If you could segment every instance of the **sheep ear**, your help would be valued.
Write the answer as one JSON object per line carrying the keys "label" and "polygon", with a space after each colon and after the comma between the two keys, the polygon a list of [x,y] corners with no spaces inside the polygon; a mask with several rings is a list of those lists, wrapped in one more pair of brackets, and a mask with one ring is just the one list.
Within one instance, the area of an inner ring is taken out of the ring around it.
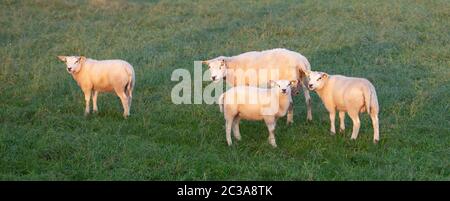
{"label": "sheep ear", "polygon": [[291,80],[290,83],[291,86],[297,86],[298,80]]}
{"label": "sheep ear", "polygon": [[221,65],[225,66],[226,67],[227,67],[227,63],[225,59],[221,59]]}
{"label": "sheep ear", "polygon": [[311,71],[307,70],[308,71],[304,71],[304,73],[307,77],[308,76],[311,74]]}
{"label": "sheep ear", "polygon": [[86,57],[84,56],[80,56],[79,61],[80,63],[84,63],[86,61]]}
{"label": "sheep ear", "polygon": [[209,61],[205,60],[201,62],[203,63],[202,64],[208,65],[209,63]]}
{"label": "sheep ear", "polygon": [[328,78],[330,76],[326,73],[322,73],[321,77],[324,79]]}
{"label": "sheep ear", "polygon": [[66,56],[57,56],[58,59],[64,62],[66,62]]}

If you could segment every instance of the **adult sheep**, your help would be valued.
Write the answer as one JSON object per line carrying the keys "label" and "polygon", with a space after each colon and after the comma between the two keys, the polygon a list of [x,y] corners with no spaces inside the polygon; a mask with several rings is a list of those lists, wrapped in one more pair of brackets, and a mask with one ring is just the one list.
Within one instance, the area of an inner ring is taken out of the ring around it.
{"label": "adult sheep", "polygon": [[67,70],[73,77],[84,93],[86,106],[85,109],[85,115],[90,114],[90,102],[91,94],[93,97],[93,111],[98,112],[97,101],[98,92],[115,92],[120,99],[124,110],[123,115],[126,119],[130,114],[130,110],[132,98],[132,94],[135,83],[135,75],[133,67],[128,62],[121,60],[96,60],[84,57],[85,56],[59,56],[57,57],[67,65]]}
{"label": "adult sheep", "polygon": [[316,91],[323,102],[325,107],[329,111],[330,123],[330,130],[333,135],[335,134],[335,118],[336,110],[339,110],[340,127],[340,131],[344,133],[345,127],[345,112],[349,115],[353,122],[353,129],[351,139],[355,140],[359,134],[360,124],[359,113],[366,112],[371,116],[374,133],[373,143],[377,144],[379,140],[379,125],[378,114],[380,109],[375,88],[371,82],[364,78],[349,77],[340,75],[329,75],[324,72],[311,71],[313,72],[306,72],[309,79],[309,89]]}
{"label": "adult sheep", "polygon": [[[298,94],[300,84],[303,88],[307,109],[307,120],[312,120],[311,101],[310,95],[307,87],[307,79],[304,73],[311,70],[309,61],[302,54],[286,49],[279,48],[264,51],[254,51],[243,53],[239,55],[228,57],[224,56],[220,56],[216,58],[204,61],[201,63],[208,65],[211,75],[211,81],[216,82],[225,79],[228,84],[232,86],[241,86],[239,85],[253,86],[266,85],[269,80],[298,80],[298,84],[293,89],[293,94]],[[289,108],[287,118],[287,123],[293,123],[293,102]]]}

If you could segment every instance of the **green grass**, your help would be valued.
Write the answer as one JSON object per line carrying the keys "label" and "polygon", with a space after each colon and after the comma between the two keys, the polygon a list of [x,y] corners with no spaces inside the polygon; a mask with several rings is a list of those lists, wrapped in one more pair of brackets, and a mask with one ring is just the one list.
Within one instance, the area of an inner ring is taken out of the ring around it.
{"label": "green grass", "polygon": [[[3,0],[0,5],[0,180],[450,180],[450,2],[446,0],[436,1],[283,1],[105,1],[25,1]],[[264,123],[243,121],[241,125],[242,141],[229,148],[226,144],[223,117],[216,105],[176,105],[171,102],[170,91],[177,82],[169,81],[173,69],[183,68],[193,72],[193,61],[224,55],[235,55],[246,51],[283,47],[302,53],[310,60],[313,70],[368,78],[376,87],[381,108],[380,119],[381,144],[372,145],[373,131],[367,114],[362,115],[362,125],[357,142],[350,141],[351,120],[347,117],[347,130],[345,135],[330,136],[328,115],[317,95],[313,93],[313,123],[307,123],[303,96],[295,97],[295,123],[291,126],[285,126],[285,118],[279,120],[276,131],[278,148],[273,150],[267,142],[268,134]],[[135,68],[137,81],[130,118],[124,121],[119,99],[111,94],[100,94],[99,99],[99,114],[83,117],[84,103],[82,92],[55,56],[60,54],[86,56],[98,59],[120,58],[129,61]]]}

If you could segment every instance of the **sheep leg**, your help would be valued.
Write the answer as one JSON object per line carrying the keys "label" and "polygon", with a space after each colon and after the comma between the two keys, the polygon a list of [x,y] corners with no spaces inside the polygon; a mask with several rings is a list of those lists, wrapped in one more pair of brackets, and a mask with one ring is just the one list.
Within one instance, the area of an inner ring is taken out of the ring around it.
{"label": "sheep leg", "polygon": [[345,112],[340,111],[339,114],[340,124],[340,128],[339,132],[344,133],[345,129]]}
{"label": "sheep leg", "polygon": [[[125,91],[127,98],[128,109],[130,112],[131,107],[132,97],[132,90],[134,89],[130,88],[129,90],[127,89],[125,89],[126,93]],[[128,87],[128,84],[130,84],[129,82],[126,87]],[[131,80],[130,82],[132,82]]]}
{"label": "sheep leg", "polygon": [[90,104],[91,90],[86,90],[84,91],[85,101],[85,113],[84,113],[86,117],[90,112]]}
{"label": "sheep leg", "polygon": [[287,125],[292,124],[294,122],[293,119],[293,107],[294,107],[293,103],[290,103],[288,110],[287,117]]}
{"label": "sheep leg", "polygon": [[126,118],[130,115],[129,111],[128,102],[128,98],[124,92],[116,92],[120,99],[124,110],[123,115],[124,118]]}
{"label": "sheep leg", "polygon": [[268,137],[269,142],[272,146],[272,147],[276,148],[277,146],[275,139],[275,136],[274,131],[276,126],[276,122],[274,117],[268,117],[264,119],[265,122],[269,132],[269,139]]}
{"label": "sheep leg", "polygon": [[231,146],[232,145],[231,132],[233,121],[234,118],[228,118],[230,119],[226,119],[226,138],[228,146]]}
{"label": "sheep leg", "polygon": [[329,112],[330,124],[331,125],[330,130],[332,135],[335,135],[336,131],[335,130],[335,113],[337,113],[333,110]]}
{"label": "sheep leg", "polygon": [[349,111],[348,113],[353,122],[353,129],[351,139],[354,140],[358,137],[359,129],[360,129],[360,125],[359,112],[357,111]]}
{"label": "sheep leg", "polygon": [[302,81],[302,86],[304,93],[305,100],[307,108],[307,119],[308,121],[312,121],[312,109],[311,98],[309,92],[309,91],[304,83]]}
{"label": "sheep leg", "polygon": [[240,140],[241,140],[241,137],[239,129],[240,117],[235,117],[233,121],[233,131],[235,139]]}
{"label": "sheep leg", "polygon": [[131,109],[132,96],[132,92],[130,92],[128,96],[128,111],[132,110]]}
{"label": "sheep leg", "polygon": [[378,114],[370,114],[373,126],[374,132],[374,141],[373,139],[374,144],[377,144],[379,141],[379,129]]}
{"label": "sheep leg", "polygon": [[93,112],[96,112],[94,113],[98,112],[97,100],[98,94],[99,92],[95,90],[93,92],[93,98],[92,96],[93,102]]}

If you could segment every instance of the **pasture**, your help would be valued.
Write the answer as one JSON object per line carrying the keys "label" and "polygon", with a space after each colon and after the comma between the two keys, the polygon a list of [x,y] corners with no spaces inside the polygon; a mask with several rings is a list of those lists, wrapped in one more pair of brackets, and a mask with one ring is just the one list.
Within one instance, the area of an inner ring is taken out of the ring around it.
{"label": "pasture", "polygon": [[[446,0],[426,1],[314,1],[310,0],[290,1],[279,0],[245,1],[126,1],[118,0],[34,1],[2,0],[0,7],[0,180],[450,180],[450,2]],[[330,136],[328,114],[316,93],[312,92],[313,122],[306,122],[306,110],[303,95],[294,97],[295,106],[294,125],[286,126],[286,118],[279,119],[275,133],[278,146],[275,150],[267,142],[268,132],[263,122],[242,121],[240,126],[242,141],[227,147],[223,115],[217,106],[205,104],[177,105],[172,103],[170,93],[176,82],[169,80],[173,70],[181,68],[193,72],[195,60],[207,59],[222,55],[231,56],[248,51],[270,49],[284,47],[301,53],[309,59],[312,69],[337,74],[368,78],[377,89],[380,106],[380,142],[377,146],[372,143],[373,132],[368,114],[361,114],[362,122],[359,136],[356,141],[350,141],[351,121],[347,115],[345,135]],[[56,55],[82,55],[97,59],[123,58],[132,64],[136,72],[136,84],[130,118],[123,119],[120,101],[114,94],[99,94],[99,113],[85,117],[83,93],[65,69],[65,65],[56,59]]]}

